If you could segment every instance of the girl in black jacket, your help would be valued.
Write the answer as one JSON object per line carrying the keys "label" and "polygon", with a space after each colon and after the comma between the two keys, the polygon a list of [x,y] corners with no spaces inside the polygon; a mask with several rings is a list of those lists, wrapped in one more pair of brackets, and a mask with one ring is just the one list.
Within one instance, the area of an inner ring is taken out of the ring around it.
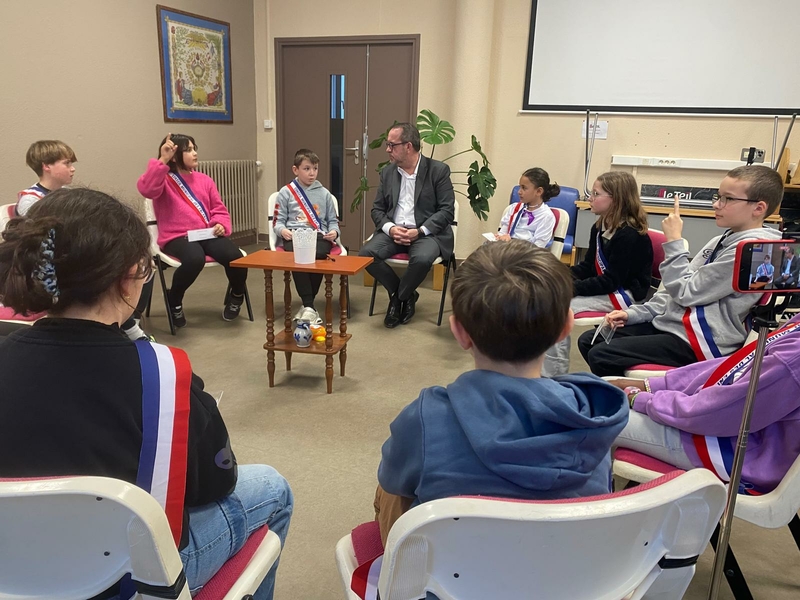
{"label": "girl in black jacket", "polygon": [[[237,467],[228,434],[214,399],[203,390],[203,381],[194,374],[184,351],[145,341],[131,342],[119,327],[130,317],[152,272],[148,231],[135,212],[110,196],[88,189],[61,189],[38,201],[24,217],[10,220],[0,242],[0,300],[20,314],[46,311],[48,316],[0,341],[0,477],[33,477],[84,475],[112,477],[138,485],[153,495],[165,509],[192,591],[199,590],[242,545],[252,532],[266,524],[284,541],[293,507],[292,493],[284,478],[266,464]],[[274,584],[274,569],[259,589],[256,597],[271,598]],[[167,418],[173,435],[165,441],[156,433]],[[118,584],[100,597],[126,593]]]}
{"label": "girl in black jacket", "polygon": [[[583,261],[571,267],[574,283],[575,296],[570,304],[574,314],[588,311],[607,313],[613,310],[623,309],[645,298],[650,287],[653,257],[652,245],[647,232],[647,217],[640,200],[637,183],[634,177],[626,172],[615,171],[601,174],[594,183],[589,198],[590,210],[599,217],[591,229],[589,247]],[[549,377],[567,373],[569,369],[569,352],[571,339],[567,338],[547,351],[542,374]]]}

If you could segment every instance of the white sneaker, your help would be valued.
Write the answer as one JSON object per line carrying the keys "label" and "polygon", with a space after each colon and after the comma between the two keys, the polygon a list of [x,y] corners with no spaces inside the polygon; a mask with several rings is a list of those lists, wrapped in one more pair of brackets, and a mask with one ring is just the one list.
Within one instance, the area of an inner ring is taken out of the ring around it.
{"label": "white sneaker", "polygon": [[300,321],[304,321],[308,322],[313,325],[320,325],[322,321],[317,311],[310,307],[303,307],[297,314],[295,317],[295,320]]}

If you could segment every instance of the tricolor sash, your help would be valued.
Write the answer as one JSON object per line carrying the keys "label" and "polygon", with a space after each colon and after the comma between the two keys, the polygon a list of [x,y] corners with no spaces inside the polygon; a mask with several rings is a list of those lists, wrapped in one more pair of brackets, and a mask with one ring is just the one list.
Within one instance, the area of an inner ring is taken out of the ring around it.
{"label": "tricolor sash", "polygon": [[[633,304],[633,302],[622,287],[607,295],[616,310],[623,310]],[[607,262],[604,256],[601,245],[601,236],[598,230],[596,238],[596,251],[595,264],[596,272],[598,276],[605,274],[607,267]]]}
{"label": "tricolor sash", "polygon": [[[135,342],[139,357],[142,376],[142,416],[143,436],[136,485],[151,494],[164,509],[176,546],[180,545],[182,533],[188,450],[188,439],[192,370],[186,353],[182,350],[143,340]],[[135,593],[135,585],[128,574],[121,582],[120,599],[132,598]]]}
{"label": "tricolor sash", "polygon": [[382,554],[360,565],[354,570],[351,582],[351,589],[361,600],[377,600],[378,596],[378,584],[383,556]]}
{"label": "tricolor sash", "polygon": [[524,212],[522,209],[526,204],[522,202],[518,202],[512,212],[507,229],[507,234],[512,238],[515,231],[517,225]]}
{"label": "tricolor sash", "polygon": [[[720,437],[696,435],[692,435],[693,444],[699,458],[704,467],[712,471],[724,482],[729,482],[733,462],[735,437]],[[757,345],[757,340],[748,344],[727,358],[717,367],[703,386],[703,389],[714,386],[732,385],[750,368],[754,359]],[[769,335],[766,341],[766,347],[796,330],[800,327],[800,321],[788,324]],[[742,481],[738,492],[753,495],[762,493],[755,489],[753,485]]]}
{"label": "tricolor sash", "polygon": [[192,370],[185,351],[142,340],[135,342],[140,358],[143,389],[143,438],[136,484],[151,494],[165,510],[176,545],[180,544],[182,531],[188,448],[188,435]]}
{"label": "tricolor sash", "polygon": [[197,198],[189,186],[178,173],[170,172],[168,181],[184,200],[194,209],[204,222],[204,223],[208,225],[210,221],[206,208],[203,205]]}
{"label": "tricolor sash", "polygon": [[319,217],[314,209],[312,204],[308,198],[305,191],[296,179],[288,183],[287,187],[299,205],[307,220],[315,230],[321,230],[321,222]]}
{"label": "tricolor sash", "polygon": [[705,306],[686,307],[682,320],[690,345],[693,350],[698,361],[708,360],[721,357],[722,354],[715,343],[712,334],[711,329],[707,322],[704,311]]}
{"label": "tricolor sash", "polygon": [[20,216],[18,209],[18,205],[23,196],[30,195],[37,197],[38,200],[40,200],[46,196],[50,192],[37,183],[30,187],[18,193],[18,201],[15,207],[15,215]]}

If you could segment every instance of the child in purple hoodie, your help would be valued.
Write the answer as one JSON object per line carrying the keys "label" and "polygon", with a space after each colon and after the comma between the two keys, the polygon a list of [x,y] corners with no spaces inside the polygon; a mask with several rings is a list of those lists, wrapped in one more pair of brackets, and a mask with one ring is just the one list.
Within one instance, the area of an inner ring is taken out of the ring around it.
{"label": "child in purple hoodie", "polygon": [[[728,357],[705,361],[668,371],[665,376],[643,380],[617,379],[610,383],[626,389],[632,409],[628,423],[614,445],[634,450],[684,469],[706,467],[726,482],[729,478],[734,450],[742,419],[752,362],[744,359],[756,349],[754,342],[735,360]],[[769,492],[777,486],[800,454],[800,314],[769,338],[760,376],[742,473],[742,491]],[[731,360],[725,368],[720,368],[726,360]],[[737,369],[741,361],[747,362]]]}

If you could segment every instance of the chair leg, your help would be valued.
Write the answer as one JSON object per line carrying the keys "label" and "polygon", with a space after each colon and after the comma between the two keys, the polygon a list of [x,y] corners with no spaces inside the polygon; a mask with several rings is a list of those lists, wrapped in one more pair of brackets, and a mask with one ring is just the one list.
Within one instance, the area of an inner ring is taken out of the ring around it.
{"label": "chair leg", "polygon": [[164,299],[167,318],[171,335],[177,335],[173,321],[169,303],[168,294],[164,273],[163,265],[160,259],[156,257],[156,263],[162,290],[162,294]]}
{"label": "chair leg", "polygon": [[793,518],[788,525],[797,546],[800,550],[800,518],[796,513]]}
{"label": "chair leg", "polygon": [[377,280],[375,279],[374,278],[373,283],[369,312],[369,317],[373,316],[375,299],[376,298],[377,284]]}
{"label": "chair leg", "polygon": [[250,322],[253,322],[254,320],[251,303],[247,286],[245,284],[244,296]]}
{"label": "chair leg", "polygon": [[444,279],[440,304],[440,308],[437,322],[437,326],[441,325],[446,296],[449,277],[450,270],[455,261],[454,255],[451,255],[446,268]]}
{"label": "chair leg", "polygon": [[[745,578],[739,566],[734,554],[731,546],[729,545],[725,559],[724,566],[724,574],[735,599],[736,600],[754,600],[750,591]],[[718,524],[710,540],[715,552],[717,548],[720,526]]]}

